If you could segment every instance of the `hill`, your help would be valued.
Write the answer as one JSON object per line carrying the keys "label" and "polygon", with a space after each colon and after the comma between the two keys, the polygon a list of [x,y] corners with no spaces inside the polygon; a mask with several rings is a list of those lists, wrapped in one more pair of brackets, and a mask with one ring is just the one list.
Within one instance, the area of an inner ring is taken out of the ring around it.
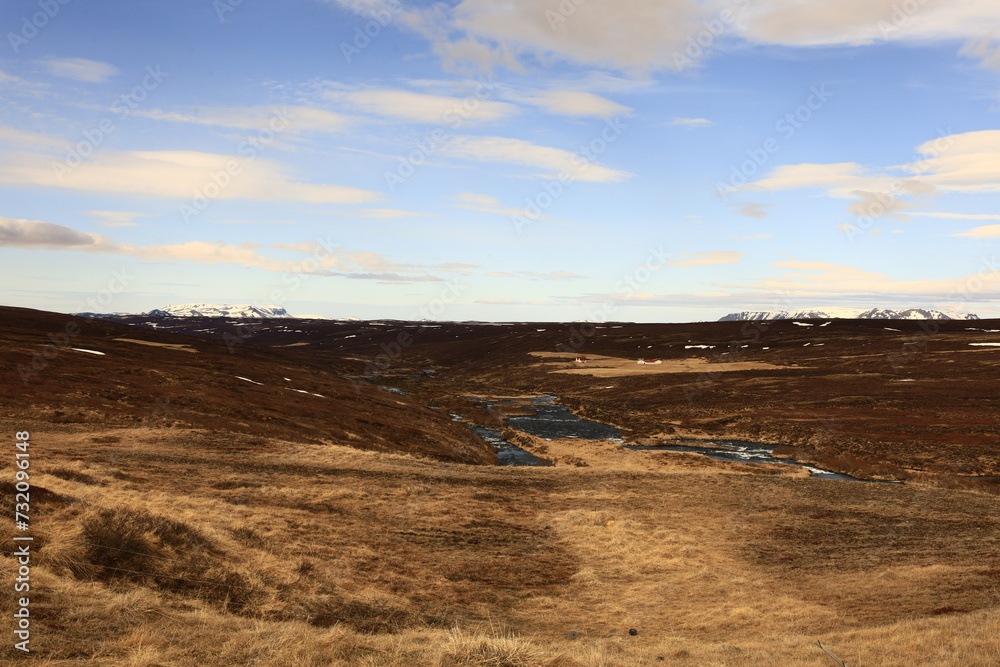
{"label": "hill", "polygon": [[381,451],[409,452],[438,459],[494,464],[494,451],[465,428],[452,423],[446,415],[354,377],[358,364],[340,357],[307,352],[293,348],[271,349],[169,334],[98,319],[84,319],[26,309],[0,308],[0,338],[4,350],[3,371],[13,381],[3,382],[0,415],[43,423],[78,424],[101,428],[151,426],[201,430],[310,443],[334,443]]}

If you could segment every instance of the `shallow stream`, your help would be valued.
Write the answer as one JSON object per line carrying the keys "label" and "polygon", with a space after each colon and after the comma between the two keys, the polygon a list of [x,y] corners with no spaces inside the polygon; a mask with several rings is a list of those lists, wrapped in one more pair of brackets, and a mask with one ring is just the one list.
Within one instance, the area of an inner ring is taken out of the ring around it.
{"label": "shallow stream", "polygon": [[[554,403],[558,399],[552,395],[528,399],[531,408],[537,412],[533,415],[506,416],[503,420],[513,428],[545,439],[570,438],[601,440],[624,443],[621,428],[577,417],[567,407]],[[793,465],[805,468],[814,478],[864,482],[881,482],[881,480],[868,480],[819,468],[812,465],[773,456],[774,445],[744,441],[719,439],[715,440],[681,440],[657,446],[623,445],[625,449],[636,451],[671,451],[701,454],[718,460],[748,463],[761,463]],[[541,459],[505,440],[498,431],[470,425],[470,428],[487,440],[497,451],[501,465],[553,465],[548,461]],[[491,400],[465,396],[486,403],[485,408],[514,404],[516,399],[501,399]]]}

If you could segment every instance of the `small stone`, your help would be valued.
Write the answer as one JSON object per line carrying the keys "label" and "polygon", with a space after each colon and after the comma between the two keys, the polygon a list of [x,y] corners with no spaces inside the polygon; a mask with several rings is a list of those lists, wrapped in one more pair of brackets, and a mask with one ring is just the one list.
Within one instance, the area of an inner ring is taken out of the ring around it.
{"label": "small stone", "polygon": [[630,636],[637,636],[638,634],[638,630],[634,628],[628,630],[628,632]]}

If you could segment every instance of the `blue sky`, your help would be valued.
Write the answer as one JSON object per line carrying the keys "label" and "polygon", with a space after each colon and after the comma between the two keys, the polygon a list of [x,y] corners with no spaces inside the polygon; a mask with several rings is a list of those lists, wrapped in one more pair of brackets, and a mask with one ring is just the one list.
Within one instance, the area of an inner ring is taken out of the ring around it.
{"label": "blue sky", "polygon": [[4,304],[60,311],[134,312],[191,302],[278,304],[299,315],[498,320],[578,320],[684,321],[714,319],[734,310],[810,307],[932,307],[1000,317],[1000,132],[997,128],[1000,6],[990,0],[541,0],[414,2],[403,0],[221,0],[82,3],[78,0],[5,2],[0,50],[0,272]]}

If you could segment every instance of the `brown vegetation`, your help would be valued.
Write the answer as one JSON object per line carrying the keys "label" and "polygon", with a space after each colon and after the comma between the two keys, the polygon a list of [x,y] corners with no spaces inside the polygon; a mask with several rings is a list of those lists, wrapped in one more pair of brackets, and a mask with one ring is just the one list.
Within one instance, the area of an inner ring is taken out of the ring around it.
{"label": "brown vegetation", "polygon": [[[965,370],[942,378],[956,393],[931,386],[872,384],[873,369],[837,355],[804,357],[797,341],[780,352],[803,370],[766,374],[720,373],[690,402],[682,392],[698,380],[679,374],[613,380],[548,373],[526,351],[541,349],[533,328],[448,325],[425,334],[375,381],[407,391],[408,396],[354,384],[386,333],[368,324],[303,324],[305,342],[263,330],[230,353],[222,342],[143,331],[142,338],[196,348],[200,354],[122,343],[123,325],[93,322],[73,345],[107,352],[107,357],[57,355],[32,385],[22,386],[15,371],[62,321],[60,316],[7,310],[0,331],[5,346],[2,429],[32,432],[32,629],[40,664],[147,665],[626,665],[652,663],[734,667],[832,664],[814,642],[820,640],[849,664],[880,667],[908,664],[984,667],[1000,663],[1000,496],[982,492],[996,483],[968,475],[994,471],[991,433],[993,415],[970,397],[991,395],[987,380]],[[609,441],[543,440],[504,427],[504,409],[488,412],[462,394],[521,395],[552,392],[585,416],[632,428],[630,437],[654,439],[687,433],[765,436],[794,445],[788,453],[878,476],[904,475],[908,484],[868,484],[811,479],[797,467],[725,463],[690,454],[624,451]],[[504,434],[557,464],[546,468],[502,468],[450,413],[505,429]],[[806,418],[808,406],[843,410],[842,431],[865,436],[821,439]],[[0,457],[0,498],[9,517],[13,508],[12,456]],[[661,327],[675,344],[733,334]],[[875,341],[880,333],[844,329],[843,340]],[[335,333],[370,330],[351,350]],[[625,357],[627,341],[607,338],[608,353]],[[284,390],[284,377],[326,399]],[[654,335],[637,325],[614,330],[616,336]],[[15,559],[0,557],[5,582],[17,571]],[[950,479],[969,479],[984,488],[947,488]],[[0,522],[0,543],[11,545],[13,527]],[[0,595],[0,613],[10,619],[12,595]],[[920,439],[892,439],[914,427],[924,429]],[[897,424],[889,418],[908,404],[910,418]],[[156,412],[164,397],[176,408]]]}

